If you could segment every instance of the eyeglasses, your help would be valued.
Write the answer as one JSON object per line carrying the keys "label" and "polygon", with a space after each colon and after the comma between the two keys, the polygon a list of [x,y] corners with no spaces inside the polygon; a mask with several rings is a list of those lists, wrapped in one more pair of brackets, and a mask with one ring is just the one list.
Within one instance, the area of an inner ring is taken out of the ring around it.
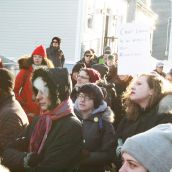
{"label": "eyeglasses", "polygon": [[84,56],[88,57],[92,57],[92,55],[85,54],[87,55]]}
{"label": "eyeglasses", "polygon": [[77,78],[85,79],[89,79],[89,77],[85,77],[85,76],[78,75]]}
{"label": "eyeglasses", "polygon": [[81,93],[76,97],[80,100],[89,101],[89,100],[93,100],[95,98],[91,97],[90,97]]}
{"label": "eyeglasses", "polygon": [[52,43],[59,43],[56,41],[52,41]]}

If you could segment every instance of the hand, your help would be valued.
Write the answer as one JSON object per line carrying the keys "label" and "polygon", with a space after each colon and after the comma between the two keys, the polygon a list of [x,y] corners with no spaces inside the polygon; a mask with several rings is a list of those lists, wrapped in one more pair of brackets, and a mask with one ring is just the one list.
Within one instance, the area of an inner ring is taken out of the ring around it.
{"label": "hand", "polygon": [[38,154],[31,152],[32,153],[27,153],[25,157],[24,158],[24,167],[26,168],[30,167],[34,167],[39,163],[39,159],[40,159]]}

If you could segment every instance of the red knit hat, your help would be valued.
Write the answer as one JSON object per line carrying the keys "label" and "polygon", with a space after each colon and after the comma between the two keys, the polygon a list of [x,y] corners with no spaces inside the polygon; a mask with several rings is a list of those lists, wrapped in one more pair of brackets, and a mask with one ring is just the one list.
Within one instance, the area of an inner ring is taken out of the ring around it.
{"label": "red knit hat", "polygon": [[47,56],[46,53],[46,51],[45,46],[41,45],[37,46],[39,47],[36,47],[32,53],[32,57],[34,55],[38,55],[44,58]]}
{"label": "red knit hat", "polygon": [[90,68],[87,68],[85,69],[87,73],[88,74],[90,79],[88,80],[92,83],[95,83],[96,81],[101,79],[100,73],[94,69]]}

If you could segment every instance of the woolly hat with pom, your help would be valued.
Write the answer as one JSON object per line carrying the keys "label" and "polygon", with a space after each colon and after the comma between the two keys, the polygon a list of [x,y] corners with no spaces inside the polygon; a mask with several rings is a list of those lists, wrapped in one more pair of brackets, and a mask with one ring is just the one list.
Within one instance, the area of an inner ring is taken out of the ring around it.
{"label": "woolly hat with pom", "polygon": [[97,70],[90,68],[86,68],[85,70],[89,76],[90,79],[88,80],[92,83],[95,83],[96,81],[101,79],[101,75],[100,74]]}
{"label": "woolly hat with pom", "polygon": [[43,58],[45,58],[47,56],[45,46],[43,45],[38,45],[40,46],[36,47],[32,53],[32,57],[34,55],[38,55],[42,57]]}
{"label": "woolly hat with pom", "polygon": [[172,124],[168,123],[170,124],[161,124],[145,132],[138,134],[127,139],[124,144],[122,148],[122,152],[126,152],[127,153],[133,157],[145,167],[148,171],[153,172],[169,172],[172,167]]}

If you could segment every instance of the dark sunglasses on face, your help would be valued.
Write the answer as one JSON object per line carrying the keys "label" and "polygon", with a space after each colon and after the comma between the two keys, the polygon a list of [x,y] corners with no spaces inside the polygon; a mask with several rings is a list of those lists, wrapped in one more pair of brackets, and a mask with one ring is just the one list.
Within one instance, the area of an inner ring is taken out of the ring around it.
{"label": "dark sunglasses on face", "polygon": [[92,57],[92,55],[85,54],[87,55],[84,56],[88,57]]}

